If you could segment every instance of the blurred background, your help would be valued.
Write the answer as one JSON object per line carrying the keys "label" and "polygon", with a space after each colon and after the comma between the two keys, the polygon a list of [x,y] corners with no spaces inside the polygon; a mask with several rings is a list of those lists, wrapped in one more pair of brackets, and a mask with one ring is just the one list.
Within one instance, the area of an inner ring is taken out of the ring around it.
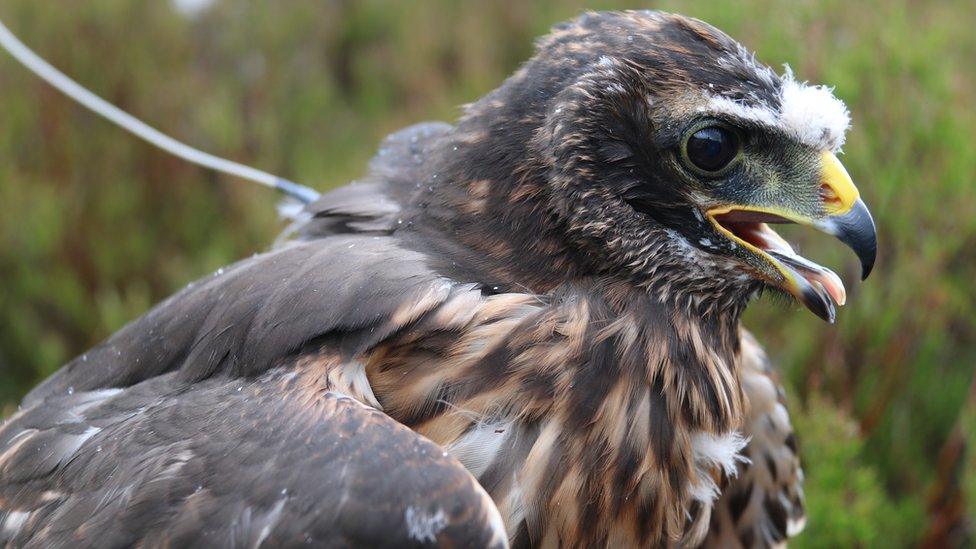
{"label": "blurred background", "polygon": [[[0,18],[43,57],[105,98],[165,132],[204,149],[325,190],[360,176],[378,141],[390,131],[423,120],[456,118],[459,106],[491,90],[532,53],[532,39],[584,9],[653,7],[700,17],[738,38],[774,68],[788,62],[801,79],[832,84],[853,113],[854,123],[842,158],[875,214],[881,240],[880,262],[865,285],[857,284],[857,262],[841,248],[806,231],[788,234],[808,255],[835,268],[848,283],[850,298],[833,327],[792,305],[763,300],[751,307],[746,320],[783,371],[802,448],[810,520],[796,547],[966,545],[976,509],[976,385],[972,384],[976,355],[976,213],[974,128],[976,124],[976,3],[966,0],[935,2],[657,2],[653,6],[602,1],[388,2],[371,1],[91,0],[83,2],[2,1]],[[267,248],[283,226],[276,218],[276,195],[264,188],[211,174],[153,149],[70,102],[3,54],[0,58],[0,407],[7,416],[27,389],[182,285],[239,258]]]}

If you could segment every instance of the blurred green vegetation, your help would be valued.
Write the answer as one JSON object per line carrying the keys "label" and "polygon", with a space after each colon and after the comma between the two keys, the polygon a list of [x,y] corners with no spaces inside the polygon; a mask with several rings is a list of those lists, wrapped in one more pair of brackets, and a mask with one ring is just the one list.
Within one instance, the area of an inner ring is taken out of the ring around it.
{"label": "blurred green vegetation", "polygon": [[[751,0],[737,3],[663,1],[653,7],[699,16],[741,40],[774,67],[788,62],[800,78],[833,85],[852,110],[854,122],[843,159],[876,215],[881,239],[880,262],[867,284],[851,283],[849,302],[832,327],[801,310],[764,300],[752,307],[746,322],[784,370],[805,456],[810,520],[798,546],[907,546],[921,541],[942,518],[926,511],[940,484],[939,454],[952,431],[976,444],[976,397],[969,397],[976,355],[976,213],[974,128],[976,124],[976,3],[966,0],[935,2],[773,2]],[[379,139],[397,128],[426,119],[454,119],[459,105],[486,93],[531,54],[533,38],[584,9],[649,7],[608,1],[387,2],[359,1],[221,2],[190,18],[163,1],[95,0],[83,3],[9,0],[0,4],[0,17],[42,55],[104,97],[168,133],[204,149],[325,189],[360,176]],[[0,401],[7,411],[35,383],[185,283],[270,244],[279,229],[272,192],[204,172],[146,146],[67,100],[0,54]],[[847,281],[856,281],[856,261],[833,244],[799,231],[788,235],[811,255],[835,267]],[[968,496],[971,521],[976,493],[971,454],[956,485]]]}

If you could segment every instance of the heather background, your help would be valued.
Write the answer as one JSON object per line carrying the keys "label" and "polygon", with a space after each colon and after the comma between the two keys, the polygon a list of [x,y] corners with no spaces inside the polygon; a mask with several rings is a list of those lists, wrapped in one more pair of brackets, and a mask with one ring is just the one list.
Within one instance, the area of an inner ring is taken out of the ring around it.
{"label": "heather background", "polygon": [[[831,83],[850,107],[855,119],[843,159],[876,215],[882,240],[879,265],[866,285],[856,284],[856,260],[840,246],[804,231],[787,234],[809,255],[834,267],[849,282],[850,300],[833,327],[794,307],[763,301],[752,307],[747,320],[784,371],[805,457],[810,524],[797,546],[896,546],[936,540],[947,531],[962,535],[976,508],[976,461],[965,449],[976,444],[976,392],[971,384],[976,363],[976,213],[974,129],[976,125],[976,2],[875,2],[660,2],[657,7],[701,17],[743,41],[774,67],[789,62],[800,78]],[[584,8],[648,7],[600,1],[406,2],[349,1],[219,2],[195,13],[161,0],[93,0],[82,2],[0,1],[0,17],[42,55],[104,97],[172,135],[210,151],[325,189],[359,176],[377,141],[390,131],[421,120],[454,118],[460,105],[490,90],[530,54],[532,38]],[[0,54],[0,406],[6,415],[32,385],[184,284],[238,258],[268,247],[281,226],[275,217],[273,192],[205,172],[150,148],[77,107]]]}

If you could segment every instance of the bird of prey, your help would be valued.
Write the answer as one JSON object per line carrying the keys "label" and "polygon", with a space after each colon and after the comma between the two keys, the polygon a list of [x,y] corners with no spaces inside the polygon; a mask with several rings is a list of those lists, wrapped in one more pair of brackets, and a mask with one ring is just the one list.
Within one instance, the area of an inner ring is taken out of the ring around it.
{"label": "bird of prey", "polygon": [[876,239],[872,218],[835,154],[844,142],[850,114],[830,90],[775,73],[727,35],[698,20],[657,12],[586,13],[538,41],[536,54],[493,92],[467,106],[456,124],[426,123],[397,132],[384,141],[364,178],[312,202],[276,247],[191,284],[54,374],[25,397],[20,410],[0,429],[0,540],[15,546],[388,546],[503,547],[715,545],[776,546],[803,526],[802,472],[782,392],[763,351],[739,323],[746,304],[761,291],[781,292],[829,321],[846,296],[835,273],[797,254],[769,225],[795,222],[833,234],[858,253],[866,276],[874,263]]}

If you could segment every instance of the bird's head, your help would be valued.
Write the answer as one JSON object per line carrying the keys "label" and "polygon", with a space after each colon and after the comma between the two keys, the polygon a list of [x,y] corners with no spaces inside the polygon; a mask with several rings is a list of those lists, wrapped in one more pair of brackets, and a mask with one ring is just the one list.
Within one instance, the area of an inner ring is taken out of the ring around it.
{"label": "bird's head", "polygon": [[[506,170],[508,158],[515,162],[516,184],[505,192],[503,200],[536,200],[536,211],[599,270],[617,273],[661,290],[697,299],[711,295],[746,296],[765,286],[786,291],[823,319],[834,320],[834,303],[844,304],[845,288],[836,273],[798,255],[768,224],[799,223],[830,233],[855,250],[867,277],[875,261],[876,239],[874,224],[848,173],[837,158],[850,119],[846,108],[826,87],[801,84],[788,72],[780,77],[725,34],[700,21],[657,12],[591,13],[559,27],[540,41],[537,54],[503,86],[470,108],[461,128],[488,127],[490,137],[482,139],[480,154],[497,156],[489,170]],[[526,143],[524,150],[501,147],[501,140]],[[503,203],[495,214],[505,216]]]}

